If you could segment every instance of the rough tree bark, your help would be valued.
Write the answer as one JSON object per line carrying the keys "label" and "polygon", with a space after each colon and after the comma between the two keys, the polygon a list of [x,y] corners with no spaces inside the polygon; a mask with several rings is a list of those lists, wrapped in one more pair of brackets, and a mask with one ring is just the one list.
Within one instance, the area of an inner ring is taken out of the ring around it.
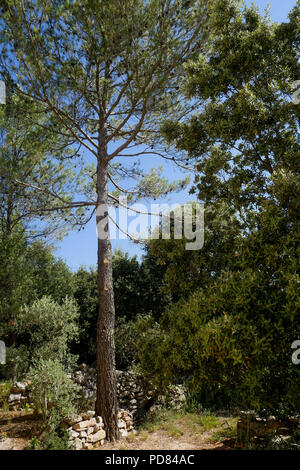
{"label": "rough tree bark", "polygon": [[119,439],[118,416],[117,392],[115,366],[115,350],[114,337],[115,315],[112,269],[112,251],[108,228],[108,182],[106,152],[106,148],[100,145],[99,152],[97,175],[97,214],[96,219],[97,223],[98,243],[98,278],[99,308],[97,328],[97,387],[96,410],[97,415],[102,416],[108,440],[114,441]]}

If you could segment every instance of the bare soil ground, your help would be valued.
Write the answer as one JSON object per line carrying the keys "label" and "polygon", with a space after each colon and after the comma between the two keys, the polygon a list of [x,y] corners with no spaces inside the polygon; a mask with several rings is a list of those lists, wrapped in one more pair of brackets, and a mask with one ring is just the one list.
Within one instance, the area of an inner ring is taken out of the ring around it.
{"label": "bare soil ground", "polygon": [[207,449],[216,450],[218,449],[227,450],[235,446],[235,438],[236,420],[232,418],[218,417],[209,415],[183,414],[169,412],[160,418],[155,422],[148,422],[139,429],[136,435],[130,435],[129,437],[121,439],[118,443],[113,444],[107,442],[96,450],[203,450]]}
{"label": "bare soil ground", "polygon": [[27,448],[29,439],[34,435],[36,429],[36,425],[35,416],[31,413],[23,411],[11,412],[0,412],[0,450],[23,450]]}
{"label": "bare soil ground", "polygon": [[[236,420],[232,418],[209,415],[200,415],[192,413],[186,414],[171,412],[166,412],[152,420],[148,421],[138,428],[137,433],[121,439],[118,443],[106,443],[102,446],[94,448],[97,450],[183,450],[220,449],[225,450],[234,448]],[[23,450],[28,448],[29,440],[33,437],[38,435],[38,423],[33,413],[24,411],[12,412],[0,412],[0,450]]]}

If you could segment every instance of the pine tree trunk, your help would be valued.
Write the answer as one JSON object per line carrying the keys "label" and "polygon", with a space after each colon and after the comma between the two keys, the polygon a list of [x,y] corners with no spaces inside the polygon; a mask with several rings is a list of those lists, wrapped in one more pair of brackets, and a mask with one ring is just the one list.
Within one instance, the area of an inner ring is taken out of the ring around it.
{"label": "pine tree trunk", "polygon": [[[102,159],[98,161],[97,180],[97,194],[98,198],[97,215],[98,241],[98,276],[99,308],[97,330],[97,388],[96,411],[97,415],[102,416],[108,441],[119,440],[117,394],[115,364],[114,327],[115,321],[114,296],[113,288],[112,267],[112,253],[111,244],[108,231],[108,201],[107,168]],[[104,226],[106,226],[107,237],[103,237]]]}
{"label": "pine tree trunk", "polygon": [[[12,236],[13,228],[13,198],[11,190],[9,188],[7,208],[6,232],[6,236],[9,238],[13,237]],[[14,317],[9,319],[11,320],[9,321],[13,321],[13,331],[11,332],[10,345],[11,347],[15,349],[17,345],[16,319],[15,314]],[[13,367],[13,382],[17,381],[18,375],[18,365],[16,361],[15,360]]]}

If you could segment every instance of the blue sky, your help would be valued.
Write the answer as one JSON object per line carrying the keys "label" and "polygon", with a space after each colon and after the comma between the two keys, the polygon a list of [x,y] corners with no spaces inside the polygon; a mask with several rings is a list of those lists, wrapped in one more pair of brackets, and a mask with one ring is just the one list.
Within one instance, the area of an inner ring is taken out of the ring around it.
{"label": "blue sky", "polygon": [[265,9],[269,4],[270,7],[270,16],[273,21],[281,22],[285,20],[289,12],[296,4],[296,0],[255,0],[254,2],[250,0],[246,0],[245,2],[247,5],[251,5],[253,3],[259,7],[261,13],[263,13]]}
{"label": "blue sky", "polygon": [[[80,266],[85,266],[87,267],[96,265],[97,249],[97,241],[95,223],[93,219],[86,227],[84,231],[79,232],[73,231],[60,242],[56,244],[56,248],[55,255],[64,259],[71,269],[76,270]],[[270,16],[272,21],[280,22],[285,20],[289,12],[296,3],[296,0],[257,0],[253,2],[250,0],[246,0],[246,5],[253,3],[259,7],[261,13],[263,13],[266,7],[270,5]],[[175,167],[173,163],[163,160],[158,157],[151,157],[147,163],[142,165],[146,172],[151,167],[162,165],[164,169],[165,176],[171,180],[177,179],[185,175]],[[130,240],[117,240],[112,242],[113,249],[121,248],[124,251],[128,251],[131,255],[136,254],[139,256],[142,254],[142,250]],[[192,199],[187,190],[174,194],[168,198],[165,202],[176,203],[182,203]]]}

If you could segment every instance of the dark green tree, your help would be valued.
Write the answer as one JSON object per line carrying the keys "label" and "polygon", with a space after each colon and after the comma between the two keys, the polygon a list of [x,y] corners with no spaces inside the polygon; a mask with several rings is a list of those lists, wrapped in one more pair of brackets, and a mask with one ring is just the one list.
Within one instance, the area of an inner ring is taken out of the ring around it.
{"label": "dark green tree", "polygon": [[13,346],[16,342],[16,325],[15,319],[21,305],[27,301],[29,272],[23,258],[27,248],[26,240],[24,240],[24,233],[22,225],[15,228],[12,234],[9,235],[0,231],[0,322],[0,338],[5,341],[7,346]]}
{"label": "dark green tree", "polygon": [[[236,240],[241,236],[241,224],[237,217],[233,215],[227,204],[223,203],[218,205],[206,205],[205,210],[204,245],[201,250],[186,250],[186,240],[184,236],[181,240],[174,239],[174,225],[171,226],[171,238],[167,240],[161,238],[150,240],[147,244],[147,255],[145,258],[146,263],[151,258],[151,263],[155,270],[156,275],[153,276],[153,283],[157,279],[160,284],[158,291],[161,295],[168,296],[169,302],[176,302],[184,297],[188,297],[190,293],[202,287],[206,287],[217,279],[225,268],[232,267],[232,259],[235,255],[235,246]],[[159,316],[154,316],[157,321]],[[197,229],[194,224],[193,230]],[[157,275],[160,269],[160,276]]]}
{"label": "dark green tree", "polygon": [[[210,208],[227,207],[228,232],[231,230],[231,216],[238,220],[240,233],[233,241],[228,259],[221,257],[220,269],[212,283],[205,282],[200,291],[167,312],[162,320],[162,331],[148,342],[143,353],[144,366],[157,372],[162,380],[170,380],[176,376],[190,377],[195,389],[208,392],[212,400],[234,398],[236,403],[258,407],[276,413],[294,413],[299,411],[299,373],[291,360],[291,344],[299,335],[299,224],[298,207],[300,183],[299,172],[299,103],[293,99],[293,83],[300,77],[299,60],[299,31],[300,3],[291,11],[288,22],[277,25],[264,18],[253,8],[237,9],[232,3],[221,0],[208,25],[211,31],[218,31],[211,42],[210,53],[186,64],[187,80],[186,93],[198,103],[199,112],[185,123],[165,122],[164,133],[169,143],[174,142],[178,149],[186,151],[197,170],[194,192]],[[218,256],[218,239],[211,246],[213,256]],[[176,264],[184,263],[183,255]]]}
{"label": "dark green tree", "polygon": [[129,257],[128,253],[124,253],[118,250],[114,252],[113,261],[113,275],[116,313],[116,319],[123,318],[127,321],[135,320],[138,315],[152,313],[155,318],[159,318],[170,299],[169,295],[163,292],[162,288],[164,284],[163,270],[151,255],[147,251],[139,263],[136,256]]}
{"label": "dark green tree", "polygon": [[[126,253],[118,250],[113,253],[113,275],[116,317],[116,328],[118,336],[116,347],[117,368],[129,367],[131,354],[130,349],[132,342],[128,345],[126,337],[122,335],[121,331],[128,333],[128,338],[134,337],[134,325],[138,315],[152,314],[154,318],[159,319],[170,300],[170,296],[161,290],[164,281],[162,268],[155,261],[154,257],[148,252],[139,263],[136,256],[131,257]],[[96,338],[95,323],[98,311],[97,276],[96,271],[92,269],[88,270],[82,267],[74,274],[75,290],[74,296],[79,307],[80,317],[79,323],[80,331],[80,341],[72,346],[72,351],[79,355],[80,360],[92,365],[96,358]],[[117,350],[122,348],[122,352]]]}
{"label": "dark green tree", "polygon": [[95,329],[95,323],[97,322],[98,308],[97,272],[93,269],[88,270],[82,267],[74,274],[75,291],[74,296],[79,309],[79,341],[73,344],[71,350],[79,356],[79,361],[89,364],[95,363],[96,359],[96,337],[97,333]]}
{"label": "dark green tree", "polygon": [[30,244],[24,254],[24,261],[30,277],[28,281],[28,299],[27,303],[29,303],[44,296],[49,296],[56,302],[61,303],[66,297],[73,298],[75,289],[75,284],[74,275],[64,261],[60,258],[56,258],[51,246],[45,245],[40,241]]}

